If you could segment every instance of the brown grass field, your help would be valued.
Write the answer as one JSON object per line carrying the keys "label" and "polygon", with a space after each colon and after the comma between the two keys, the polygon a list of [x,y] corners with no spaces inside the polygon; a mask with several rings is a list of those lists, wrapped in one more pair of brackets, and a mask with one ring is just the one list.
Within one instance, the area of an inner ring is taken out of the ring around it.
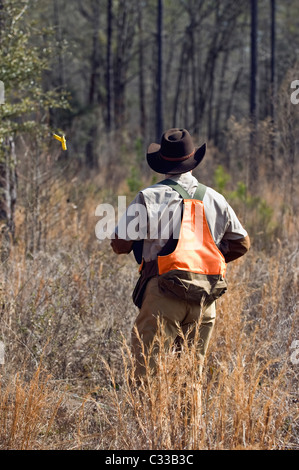
{"label": "brown grass field", "polygon": [[[95,207],[101,202],[115,202],[114,194],[80,180],[71,182],[61,179],[41,198],[38,221],[27,220],[25,202],[20,202],[17,213],[17,242],[1,262],[0,339],[5,345],[5,359],[0,367],[0,449],[130,450],[134,449],[189,450],[249,450],[298,449],[298,364],[294,342],[298,340],[299,310],[298,275],[299,271],[298,226],[294,210],[285,209],[282,191],[278,195],[268,188],[262,188],[261,193],[268,205],[258,212],[254,204],[246,205],[236,199],[232,204],[245,222],[252,240],[252,248],[248,255],[228,267],[228,292],[218,301],[216,326],[209,349],[201,382],[196,379],[197,360],[195,348],[186,343],[179,358],[173,351],[160,348],[155,376],[148,369],[147,383],[136,389],[129,386],[134,365],[130,352],[130,333],[137,311],[130,299],[138,274],[133,256],[116,256],[110,249],[108,240],[100,243],[95,236]],[[28,250],[29,238],[33,247],[39,232],[39,249]],[[163,328],[156,340],[163,343]],[[298,194],[294,193],[294,207],[298,206]]]}

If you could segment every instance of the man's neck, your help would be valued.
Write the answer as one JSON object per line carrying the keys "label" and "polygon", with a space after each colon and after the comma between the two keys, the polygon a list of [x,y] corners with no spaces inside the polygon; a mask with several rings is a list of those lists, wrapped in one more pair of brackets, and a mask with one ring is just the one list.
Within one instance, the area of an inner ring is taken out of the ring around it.
{"label": "man's neck", "polygon": [[178,180],[181,176],[186,175],[187,177],[192,175],[192,171],[189,171],[189,172],[177,174],[165,174],[165,178],[167,179]]}

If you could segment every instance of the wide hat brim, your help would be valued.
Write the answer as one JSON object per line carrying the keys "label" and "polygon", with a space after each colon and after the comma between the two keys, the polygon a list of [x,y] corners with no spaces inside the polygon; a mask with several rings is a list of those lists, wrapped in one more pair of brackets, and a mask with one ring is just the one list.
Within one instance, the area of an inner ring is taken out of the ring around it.
{"label": "wide hat brim", "polygon": [[152,143],[148,148],[147,155],[147,162],[151,169],[158,173],[165,174],[174,174],[185,173],[194,169],[200,164],[204,157],[206,152],[206,142],[201,146],[195,150],[194,154],[185,160],[181,161],[174,161],[166,160],[161,154],[161,145],[156,143]]}

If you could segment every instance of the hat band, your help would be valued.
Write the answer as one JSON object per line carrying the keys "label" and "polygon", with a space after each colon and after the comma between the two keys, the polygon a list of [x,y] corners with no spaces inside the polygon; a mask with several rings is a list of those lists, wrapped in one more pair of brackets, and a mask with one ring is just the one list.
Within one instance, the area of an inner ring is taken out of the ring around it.
{"label": "hat band", "polygon": [[186,160],[191,157],[195,154],[195,148],[194,151],[190,154],[186,156],[177,158],[168,157],[164,156],[160,153],[160,155],[164,160],[176,162],[177,161],[182,161]]}

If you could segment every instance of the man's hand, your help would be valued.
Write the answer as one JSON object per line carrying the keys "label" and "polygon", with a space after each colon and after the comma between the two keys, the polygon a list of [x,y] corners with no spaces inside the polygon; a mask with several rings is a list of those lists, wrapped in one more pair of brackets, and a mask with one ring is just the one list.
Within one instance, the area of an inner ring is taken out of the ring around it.
{"label": "man's hand", "polygon": [[115,235],[115,240],[114,238],[111,242],[111,246],[113,250],[116,254],[129,254],[132,250],[134,241],[128,241],[121,239],[120,240],[116,234]]}

